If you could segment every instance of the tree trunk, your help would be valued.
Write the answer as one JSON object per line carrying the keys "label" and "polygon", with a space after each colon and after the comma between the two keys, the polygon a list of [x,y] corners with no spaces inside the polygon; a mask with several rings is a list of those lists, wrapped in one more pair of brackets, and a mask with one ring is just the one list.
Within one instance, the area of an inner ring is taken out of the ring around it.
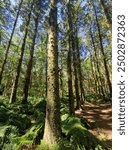
{"label": "tree trunk", "polygon": [[[45,94],[46,98],[47,96],[47,75],[48,63],[48,51],[46,47],[46,57],[47,55],[46,60],[46,64],[45,68],[46,66],[45,70],[46,72],[45,73],[46,77],[45,75],[46,79],[45,80],[46,82],[45,81],[46,87],[45,91],[46,89]],[[48,42],[48,35],[47,33],[46,46],[47,48]]]}
{"label": "tree trunk", "polygon": [[102,6],[104,10],[104,12],[106,16],[108,22],[111,27],[112,25],[112,20],[109,14],[108,9],[105,4],[104,0],[100,0]]}
{"label": "tree trunk", "polygon": [[28,18],[26,19],[28,19],[26,23],[26,26],[25,33],[22,45],[21,50],[20,59],[19,57],[18,65],[16,70],[16,74],[13,86],[11,95],[10,99],[10,103],[12,103],[16,101],[16,96],[18,84],[19,77],[21,68],[22,62],[23,57],[25,48],[27,35],[28,31],[28,27],[30,22],[32,7],[33,7],[33,2],[31,5],[30,13],[29,11]]}
{"label": "tree trunk", "polygon": [[75,38],[73,26],[72,16],[71,12],[72,14],[72,9],[70,1],[67,5],[68,9],[68,19],[70,34],[69,32],[70,36],[70,43],[72,51],[73,57],[73,65],[74,71],[75,81],[74,79],[75,85],[75,91],[77,105],[76,103],[76,109],[79,109],[80,107],[80,101],[79,88],[78,81],[77,66],[77,57],[75,49]]}
{"label": "tree trunk", "polygon": [[46,112],[45,125],[44,132],[44,136],[43,138],[46,144],[47,144],[50,146],[53,144],[57,143],[60,140],[61,136],[61,126],[60,115],[60,111],[59,92],[59,82],[58,63],[58,49],[57,44],[58,46],[57,37],[57,1],[55,0],[50,0],[50,5],[49,28],[48,33],[49,31],[48,37],[49,35],[48,42],[48,68],[47,73],[48,71],[47,78],[47,99]]}
{"label": "tree trunk", "polygon": [[75,114],[74,105],[73,90],[72,75],[72,56],[71,41],[71,36],[70,31],[71,33],[70,22],[71,17],[70,13],[69,2],[67,5],[68,13],[68,18],[69,26],[69,30],[68,34],[69,32],[68,43],[68,51],[67,62],[67,66],[68,80],[68,90],[69,104],[69,111],[70,115],[74,115]]}
{"label": "tree trunk", "polygon": [[62,56],[60,56],[60,61],[61,65],[60,72],[60,83],[61,95],[62,99],[64,96],[64,90],[63,77],[63,67]]}
{"label": "tree trunk", "polygon": [[101,91],[103,99],[104,97],[105,99],[105,96],[103,88],[101,82],[101,74],[100,70],[99,65],[97,54],[96,46],[95,45],[94,38],[92,34],[91,27],[90,29],[90,33],[91,39],[93,46],[93,47],[95,54],[95,59],[96,63],[97,71],[99,75],[98,80],[99,87],[99,91]]}
{"label": "tree trunk", "polygon": [[79,78],[80,84],[81,98],[80,96],[81,100],[82,105],[84,103],[85,95],[83,84],[83,79],[81,67],[81,62],[80,58],[79,45],[78,35],[77,26],[76,29],[76,43],[77,57],[77,67]]}
{"label": "tree trunk", "polygon": [[107,82],[109,87],[110,97],[112,94],[112,87],[109,75],[109,73],[106,60],[103,46],[101,33],[100,26],[98,20],[96,9],[94,5],[94,2],[93,4],[95,15],[97,25],[99,37],[100,43],[100,48],[103,60],[103,62],[105,69],[105,73],[107,80]]}
{"label": "tree trunk", "polygon": [[71,60],[72,56],[71,52],[70,39],[70,35],[69,37],[69,41],[68,39],[69,44],[68,48],[69,47],[67,59],[67,66],[68,80],[68,90],[69,104],[69,113],[70,115],[74,115],[75,114],[74,105],[73,91],[72,80],[72,58]]}
{"label": "tree trunk", "polygon": [[39,8],[37,5],[38,10],[35,11],[39,11],[37,13],[35,13],[36,18],[35,19],[35,26],[33,38],[31,47],[30,51],[30,55],[29,62],[28,63],[25,77],[25,81],[23,91],[23,96],[22,103],[27,103],[28,94],[30,82],[31,72],[33,63],[33,59],[34,51],[35,43],[37,32],[38,27],[39,13],[40,13]]}
{"label": "tree trunk", "polygon": [[14,23],[12,32],[9,40],[7,48],[5,52],[5,55],[3,63],[1,68],[0,75],[0,85],[2,81],[4,68],[7,61],[8,54],[11,44],[12,39],[14,34],[15,29],[19,15],[20,11],[23,1],[24,0],[21,0],[19,4],[18,10],[15,21]]}
{"label": "tree trunk", "polygon": [[96,95],[98,93],[97,88],[98,90],[96,77],[94,69],[93,62],[92,54],[90,54],[90,62],[92,74],[94,79],[95,89],[95,93]]}

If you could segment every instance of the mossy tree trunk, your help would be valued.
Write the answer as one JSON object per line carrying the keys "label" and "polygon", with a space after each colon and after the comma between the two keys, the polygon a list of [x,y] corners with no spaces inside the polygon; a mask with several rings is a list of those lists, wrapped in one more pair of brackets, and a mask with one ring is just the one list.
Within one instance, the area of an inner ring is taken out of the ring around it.
{"label": "mossy tree trunk", "polygon": [[59,92],[59,82],[58,63],[58,59],[57,34],[57,0],[50,0],[50,11],[49,18],[48,43],[48,60],[47,79],[47,97],[46,114],[45,123],[44,134],[43,138],[46,144],[47,144],[50,146],[56,143],[60,140],[61,136],[61,126],[60,115],[60,111]]}

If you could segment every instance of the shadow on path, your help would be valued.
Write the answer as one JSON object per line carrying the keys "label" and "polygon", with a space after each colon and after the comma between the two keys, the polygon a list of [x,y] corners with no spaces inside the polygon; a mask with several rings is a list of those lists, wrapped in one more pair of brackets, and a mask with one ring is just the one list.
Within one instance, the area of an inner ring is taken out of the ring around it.
{"label": "shadow on path", "polygon": [[89,124],[91,128],[90,127],[90,132],[98,138],[104,140],[104,142],[110,149],[112,146],[112,109],[111,102],[105,103],[89,103],[87,102],[82,106],[83,110],[78,110],[76,111],[76,115],[85,119]]}

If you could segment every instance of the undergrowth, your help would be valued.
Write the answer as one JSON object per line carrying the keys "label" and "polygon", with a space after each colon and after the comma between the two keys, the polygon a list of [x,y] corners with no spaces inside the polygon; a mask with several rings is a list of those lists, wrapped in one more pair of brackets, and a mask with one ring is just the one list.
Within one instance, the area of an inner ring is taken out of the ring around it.
{"label": "undergrowth", "polygon": [[33,147],[32,146],[40,143],[40,140],[42,136],[43,132],[44,125],[46,105],[46,101],[42,99],[37,99],[37,102],[36,100],[34,105],[34,103],[30,101],[26,104],[21,104],[20,100],[17,102],[13,104],[9,104],[9,100],[5,97],[1,96],[0,99],[0,150],[16,150],[23,149],[27,144],[29,147]]}
{"label": "undergrowth", "polygon": [[85,95],[85,101],[93,103],[93,102],[100,103],[106,102],[110,102],[111,100],[110,96],[105,96],[105,97],[91,93],[87,93],[89,94]]}
{"label": "undergrowth", "polygon": [[61,117],[62,137],[63,137],[59,142],[58,144],[54,145],[51,147],[49,147],[42,141],[41,140],[43,136],[44,125],[45,119],[46,101],[43,99],[37,99],[29,98],[29,100],[27,104],[21,104],[20,99],[15,103],[10,105],[8,102],[8,99],[4,97],[0,97],[0,150],[32,150],[30,149],[37,150],[105,150],[107,149],[101,141],[101,140],[96,139],[89,131],[85,125],[80,118],[68,115],[68,98],[66,97],[62,98],[61,101]]}

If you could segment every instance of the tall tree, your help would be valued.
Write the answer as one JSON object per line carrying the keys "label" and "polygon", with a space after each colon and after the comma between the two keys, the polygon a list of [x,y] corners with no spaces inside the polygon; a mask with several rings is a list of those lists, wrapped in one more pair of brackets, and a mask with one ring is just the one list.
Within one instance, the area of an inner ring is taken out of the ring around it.
{"label": "tall tree", "polygon": [[110,93],[110,97],[112,94],[112,87],[109,74],[107,63],[105,54],[103,46],[102,38],[100,26],[98,20],[98,18],[95,5],[93,1],[93,7],[95,15],[96,22],[97,26],[99,39],[100,43],[100,49],[102,56],[104,66],[105,70],[105,74],[107,79],[108,84]]}
{"label": "tall tree", "polygon": [[97,54],[97,50],[94,39],[93,34],[90,26],[90,34],[91,40],[93,47],[95,57],[95,61],[98,74],[98,77],[96,74],[96,76],[98,80],[97,79],[99,86],[99,88],[98,86],[101,96],[102,94],[103,99],[105,96],[104,91],[102,85],[101,72],[100,71],[98,58]]}
{"label": "tall tree", "polygon": [[26,103],[27,101],[29,88],[31,73],[33,61],[34,50],[35,46],[35,42],[37,33],[38,25],[40,14],[40,5],[41,7],[40,2],[41,1],[37,0],[35,4],[35,10],[34,14],[35,12],[34,19],[35,24],[34,31],[34,32],[32,40],[32,44],[30,50],[30,54],[28,63],[26,72],[25,77],[25,81],[23,89],[23,96],[22,103]]}
{"label": "tall tree", "polygon": [[22,42],[20,57],[18,61],[17,69],[16,70],[16,74],[14,82],[12,89],[12,92],[10,98],[10,103],[12,103],[16,101],[16,97],[18,85],[19,77],[21,69],[22,61],[24,53],[26,42],[28,31],[28,29],[31,17],[32,10],[33,6],[33,2],[32,2],[30,7],[30,11],[29,11],[26,23],[25,34],[23,40],[23,44]]}
{"label": "tall tree", "polygon": [[3,73],[5,65],[6,64],[9,51],[11,43],[14,33],[16,26],[19,15],[20,11],[23,1],[24,0],[21,0],[19,4],[18,10],[16,16],[13,27],[11,35],[8,43],[7,48],[5,52],[5,56],[3,61],[0,73],[0,84],[1,84]]}
{"label": "tall tree", "polygon": [[59,75],[60,77],[60,83],[61,95],[60,93],[61,97],[64,97],[64,93],[63,80],[63,65],[62,56],[60,54],[60,63],[61,63]]}
{"label": "tall tree", "polygon": [[71,2],[72,1],[69,1],[68,6],[69,13],[68,18],[68,20],[70,32],[69,35],[70,33],[70,43],[72,51],[73,59],[73,65],[75,80],[74,79],[75,85],[74,83],[75,87],[75,92],[77,105],[76,103],[76,109],[79,109],[80,107],[80,99],[79,90],[79,86],[78,82],[79,83],[77,71],[77,56],[75,46],[75,29],[73,25],[73,19],[72,15],[74,12]]}
{"label": "tall tree", "polygon": [[104,0],[100,0],[102,6],[104,10],[104,12],[106,16],[108,22],[111,27],[112,25],[112,20],[108,10],[108,6],[107,8],[106,3]]}
{"label": "tall tree", "polygon": [[68,41],[68,51],[67,62],[67,66],[68,80],[68,89],[69,103],[69,113],[72,115],[74,115],[75,111],[74,113],[74,103],[73,92],[72,77],[72,55],[71,40],[71,29],[70,24],[71,20],[70,22],[71,18],[71,16],[70,12],[71,14],[70,9],[70,3],[69,1],[67,5],[68,15],[68,21],[69,27],[68,34],[69,32]]}
{"label": "tall tree", "polygon": [[59,92],[59,82],[58,63],[58,51],[57,32],[57,0],[50,0],[50,8],[49,19],[48,42],[48,68],[47,73],[48,71],[47,78],[47,97],[46,114],[45,123],[44,134],[43,138],[44,140],[49,146],[58,142],[61,137],[61,132],[60,115],[60,111]]}
{"label": "tall tree", "polygon": [[83,103],[85,98],[85,95],[83,83],[83,79],[81,65],[80,53],[79,49],[79,45],[78,32],[78,28],[76,24],[76,40],[75,38],[76,42],[75,40],[76,44],[77,58],[77,69],[79,78],[80,86],[80,90],[81,94],[80,99],[81,97],[81,103]]}

